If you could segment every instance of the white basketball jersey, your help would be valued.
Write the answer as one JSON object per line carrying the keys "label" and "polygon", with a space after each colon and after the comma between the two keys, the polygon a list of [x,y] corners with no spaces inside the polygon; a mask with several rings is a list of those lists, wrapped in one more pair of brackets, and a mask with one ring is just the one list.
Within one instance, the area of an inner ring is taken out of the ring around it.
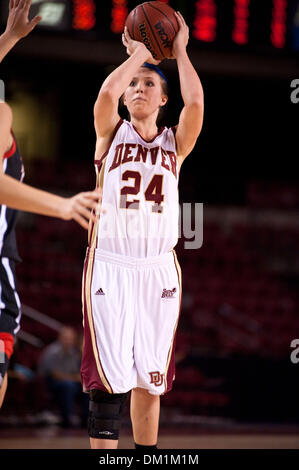
{"label": "white basketball jersey", "polygon": [[121,119],[116,127],[112,141],[108,149],[100,159],[95,161],[97,176],[97,187],[101,187],[103,192],[102,201],[102,208],[106,210],[105,214],[97,215],[97,222],[89,225],[89,248],[99,248],[114,253],[139,258],[151,257],[170,252],[177,243],[178,235],[179,202],[178,195],[178,169],[175,138],[173,129],[163,128],[155,138],[150,141],[144,140],[131,123]]}

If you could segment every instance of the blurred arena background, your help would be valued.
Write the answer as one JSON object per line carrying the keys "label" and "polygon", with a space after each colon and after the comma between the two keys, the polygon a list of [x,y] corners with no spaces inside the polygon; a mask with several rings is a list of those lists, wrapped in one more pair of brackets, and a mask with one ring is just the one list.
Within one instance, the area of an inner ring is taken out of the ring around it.
{"label": "blurred arena background", "polygon": [[[195,149],[183,164],[180,176],[180,202],[203,202],[203,246],[198,250],[185,249],[182,237],[176,249],[183,274],[183,303],[177,337],[176,376],[173,391],[161,399],[161,448],[280,447],[299,448],[299,352],[291,357],[291,342],[299,337],[298,289],[299,273],[299,194],[297,165],[299,101],[291,84],[299,75],[299,0],[169,0],[169,4],[182,12],[190,28],[190,56],[201,78],[205,93],[205,112],[204,127]],[[93,105],[102,82],[108,73],[126,57],[120,36],[128,12],[142,1],[127,0],[96,1],[92,0],[33,1],[32,15],[40,13],[45,19],[31,36],[20,42],[1,65],[0,77],[6,84],[6,98],[14,112],[14,129],[25,165],[27,183],[64,195],[71,195],[94,187],[95,181],[93,161],[95,142],[93,123]],[[39,358],[44,347],[55,340],[62,325],[71,325],[81,334],[81,276],[88,234],[76,224],[23,213],[19,216],[18,233],[19,250],[23,261],[17,268],[20,295],[23,305],[22,327],[11,367],[7,397],[0,415],[0,448],[62,446],[89,447],[85,429],[59,430],[56,408],[36,372]],[[170,100],[164,123],[169,126],[177,123],[181,102],[175,61],[164,61],[161,66],[170,80]],[[127,408],[120,447],[132,447],[129,413]],[[1,1],[1,24],[4,29],[8,1]]]}

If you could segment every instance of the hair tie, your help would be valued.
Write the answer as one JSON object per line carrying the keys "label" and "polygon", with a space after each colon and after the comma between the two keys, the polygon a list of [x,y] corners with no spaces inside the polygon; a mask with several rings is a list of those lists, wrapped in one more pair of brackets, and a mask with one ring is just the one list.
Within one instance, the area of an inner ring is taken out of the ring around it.
{"label": "hair tie", "polygon": [[160,75],[161,78],[168,84],[167,78],[166,77],[162,71],[159,67],[153,64],[145,62],[142,66],[153,70]]}

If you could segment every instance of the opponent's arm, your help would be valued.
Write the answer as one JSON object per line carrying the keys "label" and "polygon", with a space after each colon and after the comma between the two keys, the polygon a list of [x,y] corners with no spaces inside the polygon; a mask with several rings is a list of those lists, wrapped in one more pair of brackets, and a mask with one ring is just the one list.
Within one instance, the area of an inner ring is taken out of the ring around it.
{"label": "opponent's arm", "polygon": [[88,229],[88,223],[90,218],[95,219],[89,209],[96,209],[98,202],[101,198],[101,193],[97,191],[83,192],[76,195],[70,198],[61,197],[32,187],[22,183],[7,175],[0,173],[0,204],[4,204],[12,208],[42,215],[56,217],[65,220],[69,220],[73,219],[80,224],[83,228]]}
{"label": "opponent's arm", "polygon": [[129,35],[126,27],[122,37],[123,43],[125,46],[130,57],[112,72],[104,81],[101,88],[96,102],[94,108],[95,126],[98,137],[104,137],[108,136],[112,133],[115,126],[120,118],[118,114],[118,105],[119,99],[128,87],[134,75],[144,62],[149,61],[156,63],[153,59],[151,54],[144,44],[140,42],[132,40]]}
{"label": "opponent's arm", "polygon": [[4,204],[12,208],[37,213],[43,215],[57,217],[66,220],[74,219],[83,227],[88,229],[88,222],[91,215],[90,209],[95,209],[99,200],[101,199],[101,193],[97,191],[80,193],[71,198],[65,198],[37,189],[22,183],[3,173],[2,159],[10,144],[11,135],[12,117],[12,113],[9,106],[5,103],[0,103],[0,204]]}
{"label": "opponent's arm", "polygon": [[0,37],[0,62],[14,46],[20,39],[26,37],[35,27],[42,18],[37,15],[30,22],[28,19],[29,12],[32,0],[10,0],[9,7],[9,14],[7,22],[6,30]]}
{"label": "opponent's arm", "polygon": [[0,175],[3,171],[2,164],[2,158],[8,149],[12,141],[11,135],[12,119],[12,113],[10,108],[5,102],[0,102]]}
{"label": "opponent's arm", "polygon": [[197,73],[194,68],[188,56],[186,49],[189,38],[189,29],[180,13],[175,13],[179,24],[179,30],[174,41],[173,48],[173,56],[176,58],[179,74],[181,92],[184,103],[183,109],[180,115],[179,122],[176,133],[177,153],[179,158],[182,160],[191,152],[201,131],[203,122],[204,101],[204,97],[202,85]]}

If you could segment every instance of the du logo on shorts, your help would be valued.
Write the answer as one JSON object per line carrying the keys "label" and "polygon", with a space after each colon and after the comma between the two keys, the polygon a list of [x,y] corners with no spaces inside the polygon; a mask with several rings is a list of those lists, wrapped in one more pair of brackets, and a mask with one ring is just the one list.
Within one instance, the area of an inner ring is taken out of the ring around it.
{"label": "du logo on shorts", "polygon": [[151,379],[150,383],[155,385],[156,386],[161,386],[163,384],[164,378],[164,374],[159,374],[161,373],[157,371],[155,372],[150,372],[149,374],[151,378]]}

